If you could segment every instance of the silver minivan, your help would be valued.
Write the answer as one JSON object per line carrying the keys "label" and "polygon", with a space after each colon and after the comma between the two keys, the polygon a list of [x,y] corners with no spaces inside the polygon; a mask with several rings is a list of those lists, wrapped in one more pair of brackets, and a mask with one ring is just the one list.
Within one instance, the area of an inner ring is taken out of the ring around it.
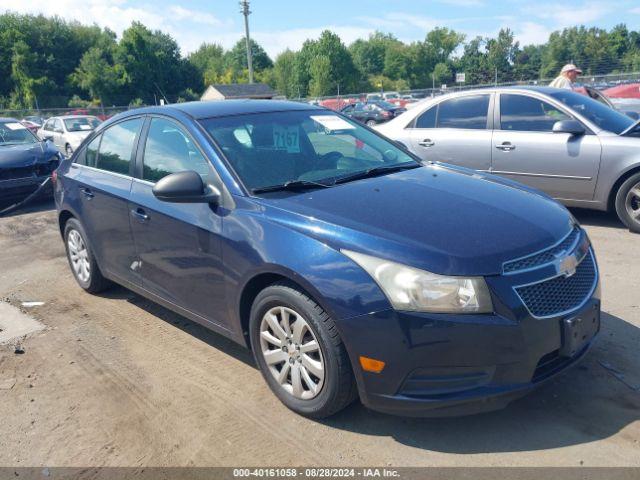
{"label": "silver minivan", "polygon": [[639,122],[586,96],[572,91],[543,87],[506,87],[470,90],[425,100],[390,122],[376,127],[378,131],[400,143],[424,160],[450,163],[507,177],[543,191],[566,205],[602,210],[615,209],[620,218],[631,231],[640,232],[640,127]]}

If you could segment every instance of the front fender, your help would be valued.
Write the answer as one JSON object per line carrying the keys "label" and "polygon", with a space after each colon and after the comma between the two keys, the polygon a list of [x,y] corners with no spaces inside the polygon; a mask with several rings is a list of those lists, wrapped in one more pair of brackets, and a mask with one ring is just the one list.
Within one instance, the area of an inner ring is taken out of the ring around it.
{"label": "front fender", "polygon": [[266,273],[280,275],[298,284],[310,294],[337,322],[363,314],[391,308],[387,298],[372,278],[358,265],[340,252],[305,234],[268,219],[257,212],[237,209],[223,220],[224,240],[222,255],[224,259],[229,318],[233,319],[233,326],[241,330],[241,295],[248,283],[257,276]]}

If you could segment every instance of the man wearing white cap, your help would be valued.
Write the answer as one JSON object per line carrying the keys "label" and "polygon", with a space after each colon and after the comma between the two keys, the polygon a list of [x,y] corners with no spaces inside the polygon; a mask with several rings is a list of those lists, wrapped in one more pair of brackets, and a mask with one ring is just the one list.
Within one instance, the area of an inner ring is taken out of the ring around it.
{"label": "man wearing white cap", "polygon": [[582,74],[582,70],[579,69],[576,65],[572,64],[566,64],[562,69],[559,76],[552,81],[549,86],[558,88],[573,90],[573,84],[579,74]]}

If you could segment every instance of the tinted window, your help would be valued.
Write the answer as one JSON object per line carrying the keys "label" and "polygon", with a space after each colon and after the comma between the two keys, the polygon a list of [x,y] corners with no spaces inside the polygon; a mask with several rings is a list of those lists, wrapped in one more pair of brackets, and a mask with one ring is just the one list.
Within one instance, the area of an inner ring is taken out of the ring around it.
{"label": "tinted window", "polygon": [[143,165],[143,179],[148,181],[155,182],[172,173],[189,170],[193,170],[199,173],[204,177],[208,176],[211,172],[208,162],[196,147],[190,137],[174,122],[159,118],[152,118],[145,146]]}
{"label": "tinted window", "polygon": [[98,149],[100,145],[101,134],[94,139],[90,142],[85,151],[84,158],[84,162],[80,162],[88,166],[96,167],[96,162],[98,153]]}
{"label": "tinted window", "polygon": [[142,124],[142,119],[134,119],[119,123],[105,130],[102,135],[97,162],[97,168],[126,175],[130,175],[130,164],[135,140],[136,136],[139,131]]}
{"label": "tinted window", "polygon": [[557,91],[549,95],[577,112],[602,129],[618,134],[625,130],[634,123],[633,119],[586,96],[568,90],[566,91]]}
{"label": "tinted window", "polygon": [[415,124],[415,128],[435,128],[437,108],[437,106],[431,108],[425,112],[420,115],[417,119]]}
{"label": "tinted window", "polygon": [[48,131],[52,131],[53,129],[54,120],[52,119],[50,119],[44,124],[43,129]]}
{"label": "tinted window", "polygon": [[535,98],[521,95],[501,94],[500,99],[500,121],[502,130],[525,131],[551,132],[554,124],[558,121],[572,118],[548,103]]}
{"label": "tinted window", "polygon": [[490,98],[489,95],[479,95],[450,99],[439,104],[437,124],[439,128],[478,129],[485,129],[487,124],[488,107]]}
{"label": "tinted window", "polygon": [[374,167],[401,164],[418,165],[413,159],[390,142],[369,131],[355,122],[324,111],[314,110],[310,111],[289,111],[240,115],[203,120],[203,125],[223,151],[226,158],[247,188],[252,189],[282,184],[294,180],[319,181],[329,181]]}

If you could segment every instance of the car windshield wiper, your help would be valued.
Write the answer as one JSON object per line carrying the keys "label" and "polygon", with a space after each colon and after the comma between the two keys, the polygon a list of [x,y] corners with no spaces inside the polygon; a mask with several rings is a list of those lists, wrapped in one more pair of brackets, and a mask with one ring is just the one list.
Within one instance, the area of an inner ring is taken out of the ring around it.
{"label": "car windshield wiper", "polygon": [[312,181],[306,180],[292,180],[281,184],[263,187],[260,187],[252,189],[252,193],[261,193],[277,191],[288,190],[294,190],[314,188],[328,188],[332,186],[328,184]]}
{"label": "car windshield wiper", "polygon": [[382,174],[387,173],[408,169],[417,168],[421,166],[421,165],[415,162],[406,162],[398,164],[383,166],[373,167],[366,170],[357,172],[352,174],[337,178],[333,183],[334,185],[360,179],[372,177]]}

